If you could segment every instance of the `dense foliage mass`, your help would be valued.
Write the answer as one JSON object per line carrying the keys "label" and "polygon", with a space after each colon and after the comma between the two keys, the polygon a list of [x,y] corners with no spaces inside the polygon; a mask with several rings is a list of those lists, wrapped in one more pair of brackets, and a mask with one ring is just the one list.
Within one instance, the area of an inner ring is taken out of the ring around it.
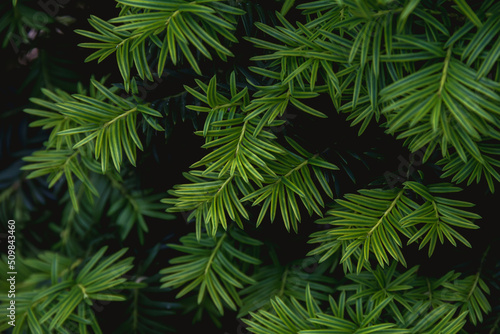
{"label": "dense foliage mass", "polygon": [[[500,158],[500,5],[497,1],[438,0],[295,0],[254,1],[116,0],[107,4],[70,0],[35,1],[15,0],[1,3],[0,32],[6,56],[0,129],[0,214],[4,231],[0,239],[3,252],[15,233],[16,320],[13,328],[7,311],[9,282],[1,280],[0,330],[15,333],[158,333],[191,331],[270,334],[371,333],[500,333],[500,254],[496,211]],[[9,272],[7,255],[2,255],[1,273]],[[15,232],[6,228],[9,220],[16,222]]]}

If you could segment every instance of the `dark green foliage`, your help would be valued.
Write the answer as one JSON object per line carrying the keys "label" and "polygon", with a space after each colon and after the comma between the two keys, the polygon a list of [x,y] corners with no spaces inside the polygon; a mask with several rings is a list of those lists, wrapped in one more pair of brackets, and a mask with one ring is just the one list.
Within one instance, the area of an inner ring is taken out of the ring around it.
{"label": "dark green foliage", "polygon": [[47,32],[48,30],[45,24],[50,23],[51,19],[47,22],[43,22],[39,20],[29,20],[28,18],[33,17],[39,11],[31,6],[26,5],[25,1],[21,1],[13,0],[12,2],[6,1],[1,4],[0,8],[2,15],[2,19],[0,23],[0,31],[4,34],[2,42],[2,48],[5,48],[10,43],[13,47],[18,48],[22,43],[26,43],[29,39],[28,34],[29,33],[28,29],[35,29]]}
{"label": "dark green foliage", "polygon": [[308,266],[313,266],[317,263],[311,258],[298,260],[282,265],[275,259],[271,265],[260,267],[256,272],[253,277],[256,283],[245,288],[240,293],[243,297],[238,316],[244,316],[251,312],[259,309],[264,310],[270,309],[272,298],[294,297],[298,300],[305,301],[303,292],[306,286],[310,286],[312,296],[317,299],[322,300],[328,299],[326,293],[331,293],[335,290],[331,287],[336,282],[327,272],[330,266],[330,263],[323,263],[312,271],[308,271]]}
{"label": "dark green foliage", "polygon": [[[102,248],[84,264],[80,258],[75,261],[52,252],[46,252],[33,259],[23,259],[18,256],[17,265],[20,269],[17,277],[19,284],[17,294],[17,326],[13,332],[22,333],[23,326],[28,327],[32,333],[40,333],[50,331],[64,332],[66,327],[77,323],[79,332],[86,332],[90,326],[96,334],[101,332],[91,307],[97,301],[124,301],[124,297],[109,290],[120,288],[126,280],[122,275],[132,269],[132,258],[117,261],[126,252],[126,248],[106,258],[102,258],[107,248]],[[5,330],[11,326],[6,321],[7,310],[3,307],[2,314],[1,330]],[[4,256],[2,266],[4,272],[9,271],[6,264],[8,257]],[[1,301],[8,301],[7,296],[2,294]],[[2,282],[3,286],[8,283]]]}

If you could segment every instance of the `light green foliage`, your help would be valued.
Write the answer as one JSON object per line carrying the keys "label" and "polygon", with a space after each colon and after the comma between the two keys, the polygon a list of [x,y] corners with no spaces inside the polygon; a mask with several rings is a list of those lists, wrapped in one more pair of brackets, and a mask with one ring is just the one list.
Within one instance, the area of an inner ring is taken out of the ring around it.
{"label": "light green foliage", "polygon": [[479,273],[475,275],[469,276],[462,280],[453,282],[448,282],[443,286],[448,289],[448,294],[443,298],[447,301],[462,303],[461,311],[468,312],[470,319],[473,324],[476,324],[483,321],[483,314],[488,312],[492,309],[485,295],[490,293],[490,290],[486,283],[481,279]]}
{"label": "light green foliage", "polygon": [[226,60],[228,56],[234,56],[231,51],[221,44],[219,36],[232,42],[238,42],[231,31],[235,29],[235,15],[245,14],[242,10],[229,6],[221,1],[205,1],[201,0],[190,2],[180,0],[164,2],[145,0],[119,0],[117,2],[121,8],[120,16],[107,22],[94,16],[88,21],[98,32],[76,30],[80,34],[93,39],[98,42],[80,44],[81,47],[99,49],[87,58],[86,61],[98,59],[99,62],[116,52],[116,59],[121,74],[124,80],[125,88],[128,92],[131,78],[131,67],[135,66],[141,79],[153,80],[146,52],[151,53],[150,49],[153,45],[157,48],[156,55],[158,63],[157,72],[159,77],[163,72],[168,58],[176,66],[182,54],[197,73],[202,74],[197,61],[190,48],[191,44],[206,58],[213,59],[207,47],[213,49],[221,59]]}
{"label": "light green foliage", "polygon": [[257,282],[245,273],[244,264],[257,265],[261,263],[259,259],[249,255],[240,247],[257,246],[262,245],[259,241],[246,236],[243,232],[233,228],[228,232],[216,234],[214,238],[206,236],[198,240],[193,233],[179,239],[183,245],[168,245],[172,248],[187,254],[170,260],[171,266],[160,271],[165,276],[161,279],[162,287],[185,287],[176,295],[178,299],[194,289],[197,289],[197,301],[200,305],[207,293],[219,312],[223,314],[224,305],[234,310],[243,305],[236,289],[242,289],[246,285]]}
{"label": "light green foliage", "polygon": [[[388,133],[399,133],[412,153],[426,146],[426,160],[438,146],[443,157],[442,163],[456,181],[462,182],[469,176],[469,183],[485,176],[492,192],[494,188],[493,178],[500,182],[500,175],[495,169],[500,163],[484,145],[486,141],[499,138],[500,106],[498,61],[500,44],[494,37],[500,30],[498,15],[492,15],[499,7],[486,0],[476,14],[464,1],[457,1],[459,9],[471,20],[454,32],[451,19],[440,20],[437,13],[447,17],[443,1],[434,8],[427,8],[423,2],[409,1],[402,3],[395,1],[374,2],[370,1],[314,1],[297,6],[307,15],[307,23],[295,26],[279,15],[282,26],[274,27],[257,23],[258,28],[273,38],[274,42],[253,38],[248,39],[257,46],[271,52],[252,59],[269,61],[267,68],[252,68],[255,72],[275,80],[277,86],[288,84],[290,90],[297,86],[312,92],[329,94],[337,110],[348,113],[353,125],[361,123],[360,134],[364,131],[374,117],[378,122],[383,114]],[[484,24],[479,25],[479,17],[486,17]],[[465,171],[461,173],[457,169],[465,166]],[[474,25],[479,27],[475,32]]]}
{"label": "light green foliage", "polygon": [[292,297],[288,304],[279,298],[272,301],[273,309],[276,315],[260,310],[258,314],[253,314],[252,320],[245,322],[249,325],[249,329],[252,333],[301,334],[340,333],[410,333],[408,330],[396,328],[396,324],[392,323],[385,323],[380,321],[380,314],[385,307],[392,301],[388,298],[375,307],[373,303],[368,303],[364,304],[360,302],[355,303],[355,308],[347,304],[345,294],[341,294],[338,303],[330,295],[330,305],[332,314],[323,313],[317,303],[311,295],[308,287],[306,291],[306,305],[305,307]]}
{"label": "light green foliage", "polygon": [[[340,250],[342,255],[340,262],[343,263],[345,272],[361,271],[365,266],[369,266],[370,254],[374,254],[379,265],[383,266],[390,263],[389,256],[405,265],[407,265],[401,250],[403,246],[401,236],[406,237],[408,244],[415,242],[420,242],[420,249],[429,244],[428,255],[432,255],[438,240],[443,243],[445,238],[456,247],[456,239],[465,245],[471,247],[468,241],[454,229],[457,227],[471,229],[479,228],[470,219],[480,219],[480,215],[460,209],[474,206],[470,203],[436,195],[453,193],[462,190],[450,184],[436,184],[425,186],[413,181],[406,181],[402,189],[381,190],[383,189],[359,190],[359,194],[346,194],[344,199],[336,199],[337,207],[327,212],[328,216],[316,222],[320,224],[328,224],[335,227],[329,230],[316,232],[311,235],[311,243],[322,243],[319,247],[308,254],[315,255],[323,254],[319,261],[323,261]],[[355,270],[353,258],[358,261]],[[416,194],[419,200],[414,200]]]}
{"label": "light green foliage", "polygon": [[[36,98],[31,101],[45,109],[27,109],[26,112],[43,118],[32,123],[31,126],[41,126],[46,129],[53,129],[44,150],[36,152],[31,156],[23,158],[30,163],[22,168],[26,170],[32,170],[28,178],[37,177],[48,174],[49,187],[53,186],[64,174],[68,184],[69,192],[74,208],[79,211],[73,174],[84,185],[88,195],[99,195],[89,179],[89,173],[107,172],[110,159],[119,173],[124,151],[131,165],[135,165],[136,157],[136,148],[143,149],[141,141],[136,131],[138,114],[155,130],[164,130],[153,117],[162,117],[159,112],[144,105],[132,102],[117,95],[115,89],[108,89],[96,80],[92,80],[92,85],[89,96],[82,88],[79,94],[70,95],[59,90],[55,93],[48,90],[42,91],[52,102]],[[100,159],[100,166],[95,162]]]}
{"label": "light green foliage", "polygon": [[[163,130],[154,117],[163,117],[159,112],[139,102],[136,97],[126,98],[119,96],[116,87],[106,88],[103,81],[92,80],[88,91],[80,86],[78,94],[70,95],[61,90],[51,91],[44,88],[43,93],[50,101],[32,97],[32,101],[38,108],[28,108],[26,112],[41,118],[31,123],[30,126],[42,127],[51,131],[44,150],[37,151],[23,159],[29,163],[21,168],[30,172],[26,178],[34,178],[47,175],[48,186],[53,187],[64,177],[67,183],[70,202],[63,212],[63,226],[58,226],[54,224],[50,227],[62,236],[61,241],[55,246],[72,254],[79,254],[78,240],[92,235],[96,238],[102,238],[92,230],[100,219],[111,218],[120,232],[120,239],[125,241],[135,224],[140,242],[144,243],[144,233],[149,232],[145,217],[168,220],[175,217],[164,212],[165,206],[157,201],[163,196],[142,190],[134,189],[132,179],[122,177],[119,173],[124,162],[123,155],[126,155],[129,163],[135,167],[137,157],[136,148],[143,150],[143,146],[137,130],[140,123],[155,130]],[[111,159],[114,167],[109,167]]]}
{"label": "light green foliage", "polygon": [[117,171],[120,171],[120,166],[122,162],[122,155],[124,151],[131,164],[135,166],[136,154],[136,147],[142,149],[143,147],[136,131],[137,115],[141,115],[155,130],[164,130],[151,116],[162,117],[159,112],[144,105],[132,102],[118,96],[95,80],[91,82],[101,94],[96,98],[79,95],[73,95],[74,101],[65,102],[58,105],[63,109],[62,114],[77,123],[77,127],[56,133],[61,136],[84,134],[83,139],[77,141],[71,148],[75,149],[89,143],[94,144],[95,139],[94,153],[96,160],[100,158],[102,172],[106,173],[110,156]]}
{"label": "light green foliage", "polygon": [[[203,148],[213,148],[211,152],[190,167],[207,167],[204,171],[194,170],[184,176],[194,183],[175,186],[169,193],[177,198],[163,200],[164,203],[173,204],[169,211],[176,212],[192,211],[190,217],[195,217],[197,237],[200,238],[202,228],[206,227],[210,234],[214,234],[220,224],[227,229],[227,216],[243,228],[242,218],[250,218],[243,204],[249,200],[254,205],[262,203],[262,208],[256,222],[258,227],[269,210],[271,222],[275,219],[278,206],[287,230],[291,227],[296,231],[301,220],[299,202],[311,213],[322,215],[320,207],[325,205],[314,180],[312,174],[327,195],[332,197],[332,193],[321,168],[336,170],[336,166],[305,150],[290,138],[286,138],[294,152],[287,149],[276,142],[277,137],[270,131],[264,129],[265,125],[274,126],[282,123],[274,119],[285,110],[287,101],[294,98],[290,96],[256,99],[250,105],[247,88],[238,91],[233,72],[230,82],[230,99],[217,92],[216,78],[212,77],[208,86],[199,81],[197,82],[203,94],[187,86],[188,91],[210,107],[190,106],[194,110],[209,113],[203,130],[196,133],[205,137]],[[254,112],[258,110],[265,111],[260,106],[265,101],[273,104],[263,117]],[[275,100],[281,104],[285,101],[284,107],[277,107]],[[249,109],[254,111],[245,114]],[[259,106],[253,109],[252,105]]]}
{"label": "light green foliage", "polygon": [[[34,109],[30,108],[25,110],[28,113],[42,118],[31,123],[30,126],[40,126],[46,129],[52,129],[49,139],[46,143],[46,149],[36,152],[31,156],[23,158],[27,161],[32,163],[23,167],[24,170],[33,170],[27,177],[29,178],[38,177],[48,174],[49,187],[51,187],[64,175],[68,184],[69,193],[73,204],[76,210],[79,209],[73,175],[81,181],[88,196],[97,195],[95,188],[89,180],[88,174],[90,170],[94,170],[98,168],[95,160],[91,158],[91,150],[87,147],[82,147],[75,150],[73,147],[76,142],[80,140],[80,135],[63,137],[58,135],[61,131],[71,130],[76,127],[78,123],[62,114],[64,109],[60,105],[69,101],[75,101],[75,99],[65,92],[61,90],[54,92],[45,89],[41,92],[51,100],[49,101],[37,98],[32,98],[31,101],[44,109]],[[84,88],[80,88],[80,94],[85,94]]]}

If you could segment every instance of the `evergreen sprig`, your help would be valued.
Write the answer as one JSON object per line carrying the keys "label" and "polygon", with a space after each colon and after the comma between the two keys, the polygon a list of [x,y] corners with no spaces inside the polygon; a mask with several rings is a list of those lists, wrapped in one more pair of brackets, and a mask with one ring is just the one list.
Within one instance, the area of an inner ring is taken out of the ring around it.
{"label": "evergreen sprig", "polygon": [[[433,255],[438,239],[442,244],[445,238],[456,247],[456,240],[471,248],[470,244],[461,234],[455,230],[456,227],[471,229],[479,228],[470,220],[482,218],[478,215],[461,209],[471,207],[475,204],[443,197],[437,195],[459,192],[461,189],[450,184],[435,184],[426,186],[413,181],[408,181],[403,184],[403,188],[386,190],[379,189],[365,190],[358,190],[359,194],[346,194],[344,199],[336,200],[338,207],[328,211],[328,216],[316,222],[320,224],[328,224],[336,227],[326,231],[315,232],[311,236],[310,243],[322,243],[308,255],[316,255],[323,254],[320,261],[325,260],[337,251],[341,251],[342,256],[340,260],[346,272],[360,271],[370,263],[370,254],[374,255],[379,265],[383,266],[391,264],[389,257],[406,265],[402,250],[403,244],[401,236],[408,238],[407,243],[420,242],[419,248],[429,245],[429,256]],[[355,270],[353,258],[358,261]]]}
{"label": "evergreen sprig", "polygon": [[207,47],[211,48],[221,59],[226,60],[228,56],[233,56],[232,52],[220,41],[220,37],[234,43],[238,41],[231,32],[235,27],[236,21],[235,16],[242,15],[244,11],[226,4],[219,0],[207,2],[202,0],[191,2],[179,0],[175,1],[163,2],[144,0],[118,0],[121,10],[120,15],[107,22],[93,15],[89,22],[97,32],[78,30],[76,32],[86,37],[96,40],[96,42],[79,44],[81,47],[99,49],[87,57],[86,61],[98,60],[99,62],[116,52],[116,59],[119,69],[124,81],[125,90],[129,92],[132,66],[136,68],[140,78],[153,81],[153,77],[148,59],[152,49],[156,47],[158,50],[155,54],[157,65],[157,73],[161,77],[168,59],[176,66],[182,54],[196,73],[201,74],[196,55],[192,53],[192,48],[211,61],[212,57]]}
{"label": "evergreen sprig", "polygon": [[[196,133],[205,137],[205,144],[201,147],[214,150],[190,167],[207,167],[204,171],[195,170],[184,176],[194,183],[175,186],[169,193],[177,198],[167,198],[162,202],[173,205],[168,212],[191,212],[188,219],[195,217],[197,235],[199,239],[202,227],[206,227],[209,233],[214,234],[220,224],[227,229],[227,216],[243,228],[242,218],[249,220],[249,214],[242,203],[250,200],[253,206],[262,203],[262,207],[255,224],[259,226],[268,211],[273,222],[278,206],[287,231],[293,228],[296,232],[301,218],[297,195],[310,214],[315,213],[322,216],[320,206],[324,206],[324,202],[313,179],[312,174],[328,196],[332,197],[332,192],[321,169],[338,170],[335,165],[324,160],[317,154],[311,154],[288,136],[286,140],[295,153],[278,144],[276,136],[263,127],[281,124],[273,120],[280,114],[275,112],[270,119],[268,113],[261,117],[255,110],[245,115],[253,105],[248,103],[249,98],[247,89],[237,90],[234,71],[230,78],[230,99],[217,92],[217,82],[214,76],[207,85],[197,81],[202,93],[187,87],[189,92],[210,107],[190,106],[193,110],[209,113],[203,130]],[[258,99],[251,102],[258,105],[264,99]]]}
{"label": "evergreen sprig", "polygon": [[260,241],[249,237],[237,229],[232,229],[227,232],[216,234],[214,238],[205,235],[201,239],[197,239],[194,233],[180,238],[181,245],[169,244],[171,248],[187,254],[169,260],[171,266],[161,270],[160,274],[165,275],[161,278],[162,288],[169,287],[178,288],[183,286],[182,290],[177,293],[176,298],[180,298],[193,290],[197,291],[197,303],[201,304],[207,293],[219,312],[223,315],[225,307],[235,310],[243,305],[237,291],[247,285],[256,283],[254,279],[246,274],[247,269],[245,264],[257,265],[261,263],[259,259],[247,254],[241,247],[255,247],[261,245]]}

